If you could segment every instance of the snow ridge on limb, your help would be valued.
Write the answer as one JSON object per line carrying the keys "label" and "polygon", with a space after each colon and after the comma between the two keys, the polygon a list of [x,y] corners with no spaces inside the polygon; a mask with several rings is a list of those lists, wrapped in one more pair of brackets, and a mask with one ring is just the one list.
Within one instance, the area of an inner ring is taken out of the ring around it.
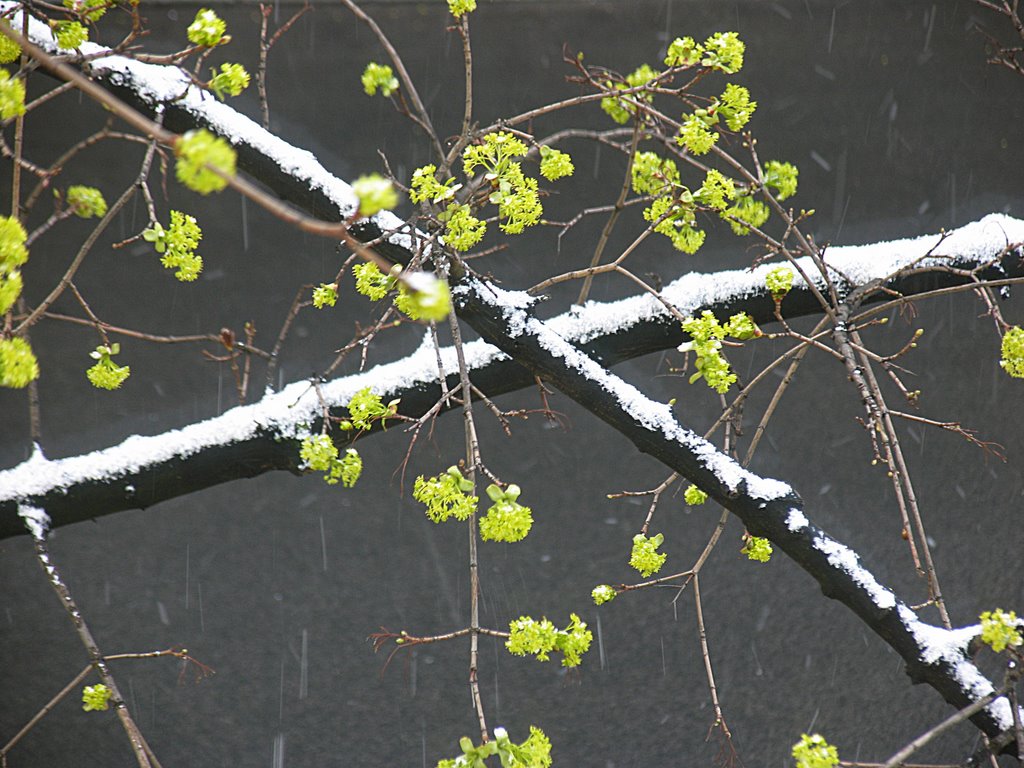
{"label": "snow ridge on limb", "polygon": [[[766,537],[819,582],[823,593],[849,607],[867,626],[901,655],[914,682],[927,682],[958,710],[995,691],[992,682],[981,673],[968,656],[968,643],[980,632],[977,626],[948,630],[921,622],[911,608],[875,578],[856,553],[811,523],[803,510],[803,502],[791,486],[776,479],[763,478],[747,470],[677,420],[668,405],[650,400],[632,385],[615,376],[531,314],[531,302],[526,294],[505,292],[479,280],[466,279],[452,291],[461,315],[484,337],[614,428],[641,449],[694,483],[739,518],[753,535]],[[993,737],[1013,727],[1012,711],[1006,698],[997,699],[970,719],[983,731]]]}
{"label": "snow ridge on limb", "polygon": [[[141,508],[234,479],[252,477],[273,470],[299,471],[297,441],[308,427],[317,430],[322,414],[310,383],[297,382],[250,405],[236,407],[217,417],[153,436],[134,436],[117,446],[83,455],[48,462],[39,451],[28,461],[0,473],[0,538],[26,533],[15,502],[24,501],[47,508],[56,527],[124,510]],[[611,302],[590,302],[543,322],[548,330],[606,366],[655,351],[673,348],[685,339],[680,326],[659,301],[646,293]],[[434,405],[440,393],[435,353],[425,337],[423,346],[411,356],[320,385],[327,406],[339,416],[353,394],[368,385],[386,401],[401,399],[401,414],[418,419]],[[765,290],[763,268],[712,273],[689,273],[667,285],[662,293],[685,313],[710,308],[718,317],[745,310],[760,324],[773,321],[774,304]],[[834,248],[828,252],[829,263],[857,284],[883,279],[902,266],[913,263],[937,243],[938,234],[894,242]],[[1010,242],[1024,240],[1024,221],[994,214],[949,233],[932,259],[969,267],[995,260]],[[466,359],[475,384],[491,397],[529,386],[533,375],[495,346],[479,340],[466,345]],[[819,311],[810,292],[795,285],[783,304],[787,318]],[[455,350],[445,347],[441,355],[450,388],[457,386]],[[533,299],[490,286],[488,290],[512,305],[528,304]],[[1020,258],[1008,254],[997,268],[1009,275],[1021,273]],[[911,285],[908,279],[889,283],[908,294],[937,284]],[[935,273],[935,280],[964,281],[947,273]]]}

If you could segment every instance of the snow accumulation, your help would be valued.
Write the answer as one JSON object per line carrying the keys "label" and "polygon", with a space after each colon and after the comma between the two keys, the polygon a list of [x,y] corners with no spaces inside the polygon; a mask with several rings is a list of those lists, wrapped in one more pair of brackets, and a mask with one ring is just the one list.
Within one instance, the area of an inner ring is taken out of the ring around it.
{"label": "snow accumulation", "polygon": [[[143,63],[120,55],[102,55],[110,49],[93,43],[86,43],[81,46],[82,53],[95,58],[89,63],[94,74],[109,77],[111,82],[129,88],[143,100],[155,108],[170,101],[210,125],[233,144],[249,146],[275,162],[285,173],[308,184],[310,189],[318,189],[336,204],[342,216],[347,217],[356,211],[358,201],[350,185],[327,170],[311,152],[292,146],[212,95],[193,85],[186,74],[176,66]],[[50,53],[69,52],[58,48],[54,36],[47,25],[33,18],[29,22],[29,40]],[[389,211],[383,211],[370,218],[384,233],[407,228],[405,223]],[[412,250],[413,242],[409,235],[395,232],[387,239],[396,245]],[[9,2],[0,2],[0,12],[6,12],[17,4]],[[14,17],[14,26],[20,26],[20,15]]]}
{"label": "snow accumulation", "polygon": [[800,509],[794,507],[789,510],[786,521],[787,528],[793,532],[797,532],[805,528],[810,524],[808,519]]}
{"label": "snow accumulation", "polygon": [[[976,264],[994,258],[1007,244],[1024,242],[1024,221],[1001,214],[990,214],[980,220],[951,231],[939,245],[941,235],[931,235],[856,246],[838,246],[826,250],[825,261],[838,273],[857,285],[884,278],[911,264],[923,267],[945,264]],[[579,343],[626,329],[630,326],[666,317],[667,311],[663,304],[650,294],[644,294],[606,303],[589,302],[547,322],[552,330]],[[770,263],[751,269],[722,271],[709,274],[691,272],[668,284],[662,291],[663,297],[677,307],[683,315],[695,314],[703,308],[766,293],[765,275],[778,264]],[[800,258],[798,263],[805,274],[814,275],[816,271],[809,258]],[[802,277],[795,275],[794,287],[805,285]],[[934,248],[931,257],[922,258]]]}
{"label": "snow accumulation", "polygon": [[[16,500],[91,481],[111,481],[173,458],[185,458],[213,446],[230,444],[255,437],[262,431],[283,437],[301,437],[321,412],[320,400],[309,382],[299,381],[250,405],[238,406],[217,417],[154,436],[131,436],[119,445],[79,456],[49,461],[37,450],[32,458],[13,468],[0,472],[0,501]],[[428,386],[438,381],[437,354],[427,336],[415,353],[397,362],[378,366],[362,373],[336,379],[320,386],[320,392],[329,407],[344,407],[357,392],[367,387],[381,395],[420,385]],[[507,357],[496,348],[475,340],[463,346],[468,366],[476,368]],[[444,348],[441,355],[443,370],[458,370],[455,348]]]}
{"label": "snow accumulation", "polygon": [[526,334],[535,338],[542,347],[553,356],[564,360],[565,364],[599,385],[615,397],[627,413],[645,428],[662,434],[668,439],[687,445],[730,492],[736,492],[741,482],[746,482],[746,491],[752,498],[770,500],[781,498],[794,493],[789,485],[780,481],[760,477],[746,470],[703,438],[679,424],[669,405],[652,401],[638,389],[602,367],[553,330],[550,325],[529,315],[526,310],[534,299],[527,294],[493,290],[492,286],[477,282],[474,288],[484,300],[493,302],[495,308],[502,313],[513,337]]}
{"label": "snow accumulation", "polygon": [[[901,604],[898,610],[901,621],[910,630],[922,651],[920,660],[929,665],[944,662],[951,667],[955,678],[965,692],[975,700],[982,698],[996,689],[967,656],[968,645],[972,639],[980,634],[980,625],[973,625],[951,630],[927,624],[921,621],[909,607]],[[986,708],[1002,729],[1007,730],[1013,727],[1013,714],[1007,698],[998,698]]]}
{"label": "snow accumulation", "polygon": [[882,586],[870,572],[861,566],[859,556],[852,550],[824,534],[814,536],[813,547],[826,555],[830,565],[843,571],[849,575],[853,581],[866,591],[876,606],[883,610],[890,610],[896,606],[896,600],[892,591]]}
{"label": "snow accumulation", "polygon": [[44,539],[50,528],[50,518],[44,510],[28,505],[18,505],[18,514],[22,518],[34,539],[40,540]]}

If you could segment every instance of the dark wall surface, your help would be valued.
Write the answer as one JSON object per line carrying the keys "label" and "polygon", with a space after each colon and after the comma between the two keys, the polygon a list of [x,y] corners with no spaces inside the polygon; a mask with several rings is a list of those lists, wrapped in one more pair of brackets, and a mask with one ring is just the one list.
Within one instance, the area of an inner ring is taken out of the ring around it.
{"label": "dark wall surface", "polygon": [[[382,626],[425,634],[461,628],[469,617],[464,529],[429,523],[408,494],[412,477],[442,471],[462,454],[461,422],[449,416],[412,454],[404,494],[397,474],[410,437],[399,427],[360,445],[367,471],[354,491],[328,487],[316,476],[269,475],[57,531],[51,549],[105,653],[185,646],[217,674],[196,684],[171,661],[123,662],[114,670],[144,731],[166,766],[334,766],[431,765],[456,753],[458,736],[476,732],[466,679],[469,643],[459,641],[400,652],[386,669],[365,638]],[[577,92],[564,79],[563,48],[625,72],[659,60],[672,37],[735,29],[747,43],[746,67],[738,78],[761,104],[752,123],[761,157],[793,161],[802,169],[796,206],[817,209],[811,228],[819,242],[850,244],[935,232],[999,211],[1024,217],[1020,183],[1024,80],[985,64],[985,38],[972,28],[982,15],[968,2],[658,2],[484,3],[473,17],[477,117],[481,123]],[[625,596],[597,610],[588,595],[595,584],[635,581],[627,553],[648,509],[643,499],[608,501],[607,493],[655,487],[668,473],[565,398],[552,397],[568,428],[553,428],[539,416],[513,424],[512,440],[482,411],[480,431],[485,461],[500,477],[520,484],[537,520],[529,537],[517,546],[482,544],[483,622],[498,629],[523,613],[564,623],[577,611],[596,635],[579,674],[509,655],[496,640],[482,642],[481,677],[489,721],[520,739],[534,723],[552,738],[557,765],[709,765],[719,752],[698,638],[691,594],[663,588]],[[701,577],[704,615],[722,706],[744,765],[784,765],[800,732],[822,731],[847,760],[881,760],[949,713],[934,691],[912,687],[897,656],[781,556],[760,567],[739,555],[741,527],[733,521]],[[1022,607],[1020,390],[997,366],[998,340],[980,302],[963,295],[923,303],[918,318],[880,346],[895,351],[917,326],[927,332],[909,360],[927,416],[964,422],[1005,447],[1007,464],[951,435],[910,427],[903,436],[954,624],[971,623],[985,609]],[[229,193],[202,202],[169,185],[169,206],[196,213],[204,230],[205,273],[195,285],[180,285],[161,269],[148,247],[96,251],[77,281],[99,315],[110,323],[165,333],[213,332],[251,320],[268,347],[300,285],[332,279],[341,258],[331,244],[295,234]],[[924,584],[914,576],[889,483],[872,459],[854,392],[833,360],[812,354],[785,398],[753,467],[796,486],[816,523],[860,552],[873,572],[912,603],[925,601]],[[271,127],[345,179],[382,167],[378,148],[401,179],[429,160],[427,144],[381,100],[363,96],[358,77],[366,61],[384,56],[366,30],[337,5],[318,2],[270,54]],[[52,459],[108,446],[133,433],[153,434],[222,412],[236,402],[231,373],[189,349],[121,341],[134,375],[119,393],[98,392],[82,376],[97,341],[87,330],[43,324],[32,336],[40,359],[44,449]],[[25,537],[0,543],[0,743],[10,736],[87,663],[85,656]],[[455,134],[462,118],[461,49],[439,2],[366,4],[403,54],[441,134]],[[126,766],[132,759],[114,716],[83,713],[74,699],[64,702],[9,755],[10,766]],[[486,265],[510,289],[587,263],[604,219],[590,217],[557,242],[552,230],[524,235]],[[335,311],[301,314],[283,359],[281,381],[294,381],[323,370],[370,307],[347,286]],[[578,174],[545,203],[548,218],[567,219],[583,205],[613,202],[624,168],[620,158],[580,141],[570,144]],[[672,352],[615,369],[655,399],[679,398],[681,418],[700,431],[713,421],[717,402],[670,371],[682,358]],[[635,271],[663,276],[746,266],[753,254],[724,228],[693,258],[651,240],[634,259]],[[29,156],[47,162],[103,117],[70,97],[57,100],[29,123]],[[718,519],[718,509],[687,509],[679,497],[664,501],[655,522],[677,571],[692,564]],[[74,224],[35,247],[25,276],[29,298],[37,302],[66,265],[87,226]],[[69,170],[69,183],[88,182],[113,192],[137,172],[137,151],[99,148]],[[14,466],[30,452],[24,396],[0,392],[0,466]],[[259,11],[248,5],[223,6],[234,41],[222,58],[255,67]],[[175,50],[197,5],[153,5],[154,49]],[[921,753],[921,761],[957,762],[974,747],[977,732],[967,724]],[[396,360],[418,345],[422,331],[403,328],[371,344],[369,363]],[[746,376],[786,348],[765,340],[736,354],[737,369]],[[111,240],[135,233],[145,217],[136,209],[114,224]],[[628,245],[641,226],[638,213],[621,224],[610,248]],[[567,116],[575,125],[609,125],[593,104]],[[539,408],[535,390],[500,398],[502,408]],[[631,293],[625,281],[597,281],[595,299]],[[574,287],[553,291],[552,315],[575,297]],[[246,114],[259,115],[254,92],[234,101]],[[553,119],[532,126],[540,136],[566,124]],[[1003,305],[1008,321],[1020,321],[1020,302]]]}

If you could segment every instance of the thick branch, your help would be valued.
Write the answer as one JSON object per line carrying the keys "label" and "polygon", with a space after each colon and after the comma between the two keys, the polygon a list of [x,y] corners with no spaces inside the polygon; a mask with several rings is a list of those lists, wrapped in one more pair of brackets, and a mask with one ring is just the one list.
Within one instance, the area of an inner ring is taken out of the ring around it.
{"label": "thick branch", "polygon": [[[967,646],[979,630],[976,626],[953,631],[928,625],[862,566],[857,554],[808,521],[802,501],[788,484],[754,475],[675,419],[671,406],[651,400],[580,351],[531,314],[531,297],[524,293],[508,294],[478,280],[469,280],[455,289],[462,316],[481,334],[534,373],[548,381],[629,439],[636,447],[692,481],[740,519],[750,533],[767,538],[819,582],[824,594],[844,604],[904,659],[911,679],[931,685],[953,706],[962,709],[995,689],[968,657]],[[990,737],[1012,728],[1013,716],[1005,697],[970,717]]]}

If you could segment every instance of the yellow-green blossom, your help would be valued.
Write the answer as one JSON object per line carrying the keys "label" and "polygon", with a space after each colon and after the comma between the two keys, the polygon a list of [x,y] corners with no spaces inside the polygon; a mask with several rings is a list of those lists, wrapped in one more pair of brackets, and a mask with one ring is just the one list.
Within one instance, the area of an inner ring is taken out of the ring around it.
{"label": "yellow-green blossom", "polygon": [[634,535],[629,565],[639,571],[642,577],[646,578],[659,571],[667,558],[667,554],[656,552],[665,539],[662,533],[649,538],[641,534]]}
{"label": "yellow-green blossom", "polygon": [[338,287],[336,283],[332,284],[322,284],[313,289],[312,299],[314,306],[319,309],[325,306],[335,306],[338,296]]}
{"label": "yellow-green blossom", "polygon": [[540,148],[541,159],[540,168],[541,175],[550,181],[554,181],[560,178],[571,176],[574,172],[574,166],[569,155],[566,153],[549,147],[545,145]]}
{"label": "yellow-green blossom", "polygon": [[226,30],[226,24],[212,9],[202,8],[196,14],[194,20],[187,29],[187,38],[195,45],[210,47],[216,46],[223,41]]}
{"label": "yellow-green blossom", "polygon": [[120,346],[117,342],[109,346],[103,345],[97,347],[90,355],[97,362],[86,371],[88,379],[95,387],[110,390],[117,389],[130,375],[130,366],[118,366],[111,358],[120,353]]}
{"label": "yellow-green blossom", "polygon": [[795,744],[792,749],[792,754],[796,761],[796,768],[833,768],[838,764],[839,760],[836,747],[832,746],[819,733],[812,736],[803,733],[800,741]]}
{"label": "yellow-green blossom", "polygon": [[176,168],[177,179],[187,187],[204,195],[214,191],[219,191],[228,185],[228,177],[234,177],[236,170],[236,152],[224,138],[215,136],[205,129],[189,131],[179,138],[174,147],[177,159]]}
{"label": "yellow-green blossom", "polygon": [[[1001,356],[1000,365],[1011,377],[1024,378],[1024,329],[1018,326],[1012,326],[1004,335],[1001,344]],[[0,258],[0,264],[2,264],[2,258]]]}
{"label": "yellow-green blossom", "polygon": [[[5,35],[0,35],[0,64],[5,64],[10,63],[18,59],[21,54],[21,47],[16,43]],[[9,22],[0,19],[0,23],[10,28]]]}
{"label": "yellow-green blossom", "polygon": [[708,497],[707,493],[704,492],[695,485],[691,484],[686,489],[684,493],[684,499],[687,505],[694,506],[701,505],[705,503]]}
{"label": "yellow-green blossom", "polygon": [[109,700],[112,695],[112,690],[102,683],[96,685],[84,687],[82,692],[83,710],[87,712],[92,711],[106,711],[109,707]]}
{"label": "yellow-green blossom", "polygon": [[476,0],[448,0],[448,6],[450,11],[455,18],[459,18],[464,14],[474,11],[476,8]]}
{"label": "yellow-green blossom", "polygon": [[248,87],[251,78],[243,65],[235,63],[226,63],[221,65],[219,72],[211,69],[212,77],[209,85],[218,98],[224,100],[225,94],[231,96],[237,96]]}
{"label": "yellow-green blossom", "polygon": [[767,273],[765,278],[766,286],[775,301],[781,301],[784,296],[791,290],[793,284],[794,274],[793,270],[786,266],[777,266]]}
{"label": "yellow-green blossom", "polygon": [[750,536],[747,536],[744,546],[741,551],[749,560],[761,562],[768,562],[773,552],[771,544],[766,538]]}
{"label": "yellow-green blossom", "polygon": [[1024,643],[1020,624],[1014,611],[1005,612],[997,607],[994,611],[983,612],[980,616],[981,628],[981,639],[996,652],[1001,652],[1008,647],[1017,647]]}
{"label": "yellow-green blossom", "polygon": [[67,50],[76,49],[88,41],[88,28],[77,21],[55,21],[51,23],[52,31],[59,47]]}
{"label": "yellow-green blossom", "polygon": [[383,96],[388,97],[399,88],[399,81],[394,75],[392,68],[388,65],[382,65],[375,62],[369,62],[364,70],[361,80],[365,93],[370,96],[376,95],[378,88]]}
{"label": "yellow-green blossom", "polygon": [[351,186],[359,202],[358,215],[365,217],[371,216],[382,210],[389,210],[395,207],[399,202],[398,193],[391,181],[376,173],[360,176]]}
{"label": "yellow-green blossom", "polygon": [[5,69],[0,69],[0,118],[7,120],[25,114],[25,86],[22,80],[13,76]]}
{"label": "yellow-green blossom", "polygon": [[39,368],[37,360],[29,344],[25,339],[18,337],[7,339],[0,339],[0,386],[12,388],[23,388],[39,376]]}
{"label": "yellow-green blossom", "polygon": [[451,517],[461,521],[467,520],[475,510],[479,501],[478,497],[468,494],[473,488],[473,483],[464,477],[456,466],[452,466],[443,474],[428,478],[419,475],[414,484],[413,497],[426,506],[426,516],[435,523],[441,523]]}
{"label": "yellow-green blossom", "polygon": [[84,219],[103,217],[107,211],[107,204],[100,190],[89,186],[76,185],[68,188],[66,198],[67,203],[74,211],[76,215]]}

